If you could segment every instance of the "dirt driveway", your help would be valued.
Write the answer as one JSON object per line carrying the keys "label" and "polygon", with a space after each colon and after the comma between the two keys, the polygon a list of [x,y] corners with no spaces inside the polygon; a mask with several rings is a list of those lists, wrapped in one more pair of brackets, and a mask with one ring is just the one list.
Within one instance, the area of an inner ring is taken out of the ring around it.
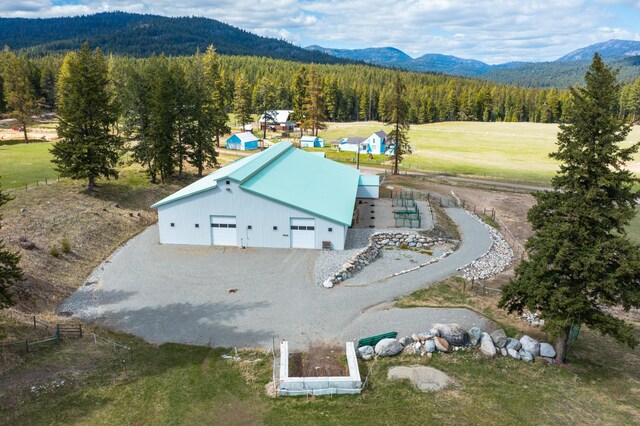
{"label": "dirt driveway", "polygon": [[484,317],[466,310],[414,309],[380,309],[380,305],[456,273],[456,269],[483,255],[491,246],[491,238],[485,228],[460,209],[450,209],[450,213],[461,229],[464,241],[456,252],[443,260],[416,271],[361,287],[338,287],[326,289],[314,284],[313,271],[318,252],[313,250],[269,249],[250,249],[159,245],[157,227],[152,226],[120,249],[89,282],[60,307],[60,311],[68,311],[85,320],[95,321],[101,325],[132,333],[154,343],[173,342],[217,346],[270,347],[273,340],[288,339],[292,348],[304,349],[314,342],[337,342],[354,339],[392,330],[404,333],[428,330],[432,323],[456,321],[467,328],[475,325],[489,327]]}

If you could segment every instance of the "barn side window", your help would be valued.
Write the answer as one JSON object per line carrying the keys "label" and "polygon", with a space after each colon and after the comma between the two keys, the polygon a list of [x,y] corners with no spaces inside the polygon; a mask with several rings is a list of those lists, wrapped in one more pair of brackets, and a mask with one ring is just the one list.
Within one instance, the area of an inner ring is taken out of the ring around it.
{"label": "barn side window", "polygon": [[328,232],[332,232],[332,227],[329,227],[328,230]]}
{"label": "barn side window", "polygon": [[195,226],[195,228],[199,228],[199,224],[196,223]]}
{"label": "barn side window", "polygon": [[273,226],[273,230],[275,231],[279,228],[277,226]]}
{"label": "barn side window", "polygon": [[171,228],[172,227],[175,227],[175,223],[170,223]]}
{"label": "barn side window", "polygon": [[229,185],[230,184],[230,180],[226,180],[226,185]]}
{"label": "barn side window", "polygon": [[252,228],[252,226],[250,225],[247,227],[250,231]]}

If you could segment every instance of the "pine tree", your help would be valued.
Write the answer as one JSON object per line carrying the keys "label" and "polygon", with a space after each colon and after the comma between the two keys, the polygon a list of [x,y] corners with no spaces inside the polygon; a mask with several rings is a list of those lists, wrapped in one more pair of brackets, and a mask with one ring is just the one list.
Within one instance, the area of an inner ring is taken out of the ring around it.
{"label": "pine tree", "polygon": [[198,55],[190,65],[186,76],[189,99],[188,119],[183,136],[184,142],[189,148],[186,156],[187,162],[198,169],[198,176],[202,176],[205,167],[212,167],[218,164],[217,159],[218,154],[214,145],[214,141],[219,135],[221,131],[221,126],[226,126],[226,113],[221,109],[223,93],[216,85],[220,84],[217,63],[217,55],[211,46],[204,56]]}
{"label": "pine tree", "polygon": [[[0,238],[0,309],[10,306],[13,302],[10,292],[10,288],[17,282],[23,279],[23,273],[20,267],[19,267],[20,255],[5,248],[4,241]],[[0,207],[10,201],[12,199],[8,195],[4,194],[0,187]],[[2,227],[2,217],[0,214],[0,231]]]}
{"label": "pine tree", "polygon": [[[226,90],[224,78],[224,73],[221,68],[220,59],[213,45],[210,45],[205,54],[201,59],[204,65],[204,71],[205,77],[208,81],[204,83],[206,87],[208,98],[206,102],[207,108],[207,114],[211,122],[212,129],[215,136],[216,146],[220,147],[220,137],[225,134],[229,133],[231,130],[228,125],[229,118],[227,112],[228,98],[225,93]],[[209,153],[211,157],[206,161],[211,164],[217,164],[215,158],[217,154],[215,150]]]}
{"label": "pine tree", "polygon": [[621,145],[631,128],[618,117],[617,105],[620,88],[615,75],[596,53],[585,77],[586,87],[571,89],[571,101],[566,123],[562,124],[558,136],[558,150],[550,155],[561,163],[559,171],[552,181],[553,191],[535,193],[537,203],[529,212],[528,217],[535,232],[526,245],[528,259],[520,263],[516,270],[516,278],[503,287],[500,305],[512,312],[520,312],[525,308],[533,311],[540,310],[545,320],[545,330],[554,338],[558,362],[565,362],[570,327],[585,325],[633,346],[637,343],[633,335],[633,327],[602,308],[618,305],[627,310],[633,307],[640,307],[640,249],[628,239],[625,229],[634,215],[638,193],[633,186],[640,181],[624,166],[640,148],[637,143],[627,147]]}
{"label": "pine tree", "polygon": [[318,130],[325,129],[326,111],[324,104],[323,95],[322,79],[316,72],[315,67],[312,63],[308,76],[309,80],[308,85],[307,96],[304,101],[303,110],[304,119],[300,128],[311,129],[313,135],[318,137]]}
{"label": "pine tree", "polygon": [[236,121],[240,123],[240,127],[244,132],[246,124],[252,122],[251,107],[251,95],[249,85],[243,73],[239,73],[235,79],[234,90],[234,99],[233,104],[235,117]]}
{"label": "pine tree", "polygon": [[385,110],[388,115],[386,124],[394,127],[388,136],[388,140],[394,144],[394,157],[393,174],[399,174],[399,164],[402,162],[404,154],[411,154],[411,148],[409,144],[407,133],[409,129],[408,118],[408,106],[405,97],[406,88],[402,76],[398,73],[395,77],[390,91],[386,100],[386,105]]}
{"label": "pine tree", "polygon": [[[301,66],[294,76],[291,89],[292,95],[292,107],[293,111],[291,115],[291,119],[301,122],[305,121],[305,112],[304,110],[305,102],[308,97],[308,74],[306,66]],[[302,125],[300,129],[302,136]]]}
{"label": "pine tree", "polygon": [[270,79],[265,76],[257,84],[255,88],[255,105],[259,114],[261,114],[264,119],[263,138],[266,139],[267,124],[275,121],[277,117],[276,104],[276,96],[275,89]]}
{"label": "pine tree", "polygon": [[98,48],[92,52],[86,42],[79,51],[68,53],[64,59],[59,78],[58,96],[59,124],[57,130],[60,138],[51,151],[54,157],[53,161],[56,165],[56,169],[64,176],[68,176],[74,179],[88,179],[88,192],[93,194],[96,179],[102,176],[109,178],[118,176],[116,168],[120,157],[121,139],[112,132],[112,126],[116,123],[117,118],[108,89],[108,76],[106,59]]}
{"label": "pine tree", "polygon": [[4,58],[3,63],[3,90],[6,104],[6,108],[11,116],[15,119],[21,127],[23,132],[24,142],[28,143],[28,129],[34,121],[33,116],[39,114],[41,105],[43,101],[36,98],[36,91],[31,79],[31,72],[29,60],[24,55],[17,55],[6,48],[3,53]]}

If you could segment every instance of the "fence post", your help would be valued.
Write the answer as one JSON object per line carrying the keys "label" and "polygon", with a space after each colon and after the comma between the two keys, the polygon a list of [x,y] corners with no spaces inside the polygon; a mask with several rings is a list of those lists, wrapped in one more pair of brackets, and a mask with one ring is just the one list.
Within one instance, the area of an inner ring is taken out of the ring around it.
{"label": "fence post", "polygon": [[25,339],[26,351],[28,354],[29,352],[29,344],[28,339]]}
{"label": "fence post", "polygon": [[34,331],[36,328],[36,317],[34,314],[33,319]]}
{"label": "fence post", "polygon": [[83,324],[79,324],[79,334],[80,338],[83,338],[82,325]]}

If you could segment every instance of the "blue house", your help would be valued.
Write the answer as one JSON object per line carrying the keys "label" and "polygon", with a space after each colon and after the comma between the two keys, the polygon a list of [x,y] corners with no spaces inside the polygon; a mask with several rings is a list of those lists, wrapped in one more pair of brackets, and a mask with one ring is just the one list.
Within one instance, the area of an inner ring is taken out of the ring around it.
{"label": "blue house", "polygon": [[366,139],[367,151],[365,152],[372,154],[384,154],[387,149],[386,143],[387,135],[384,131],[380,130],[380,131],[374,133]]}
{"label": "blue house", "polygon": [[234,150],[254,150],[259,148],[258,138],[254,136],[251,132],[244,132],[235,134],[228,138],[226,142],[226,148]]}

